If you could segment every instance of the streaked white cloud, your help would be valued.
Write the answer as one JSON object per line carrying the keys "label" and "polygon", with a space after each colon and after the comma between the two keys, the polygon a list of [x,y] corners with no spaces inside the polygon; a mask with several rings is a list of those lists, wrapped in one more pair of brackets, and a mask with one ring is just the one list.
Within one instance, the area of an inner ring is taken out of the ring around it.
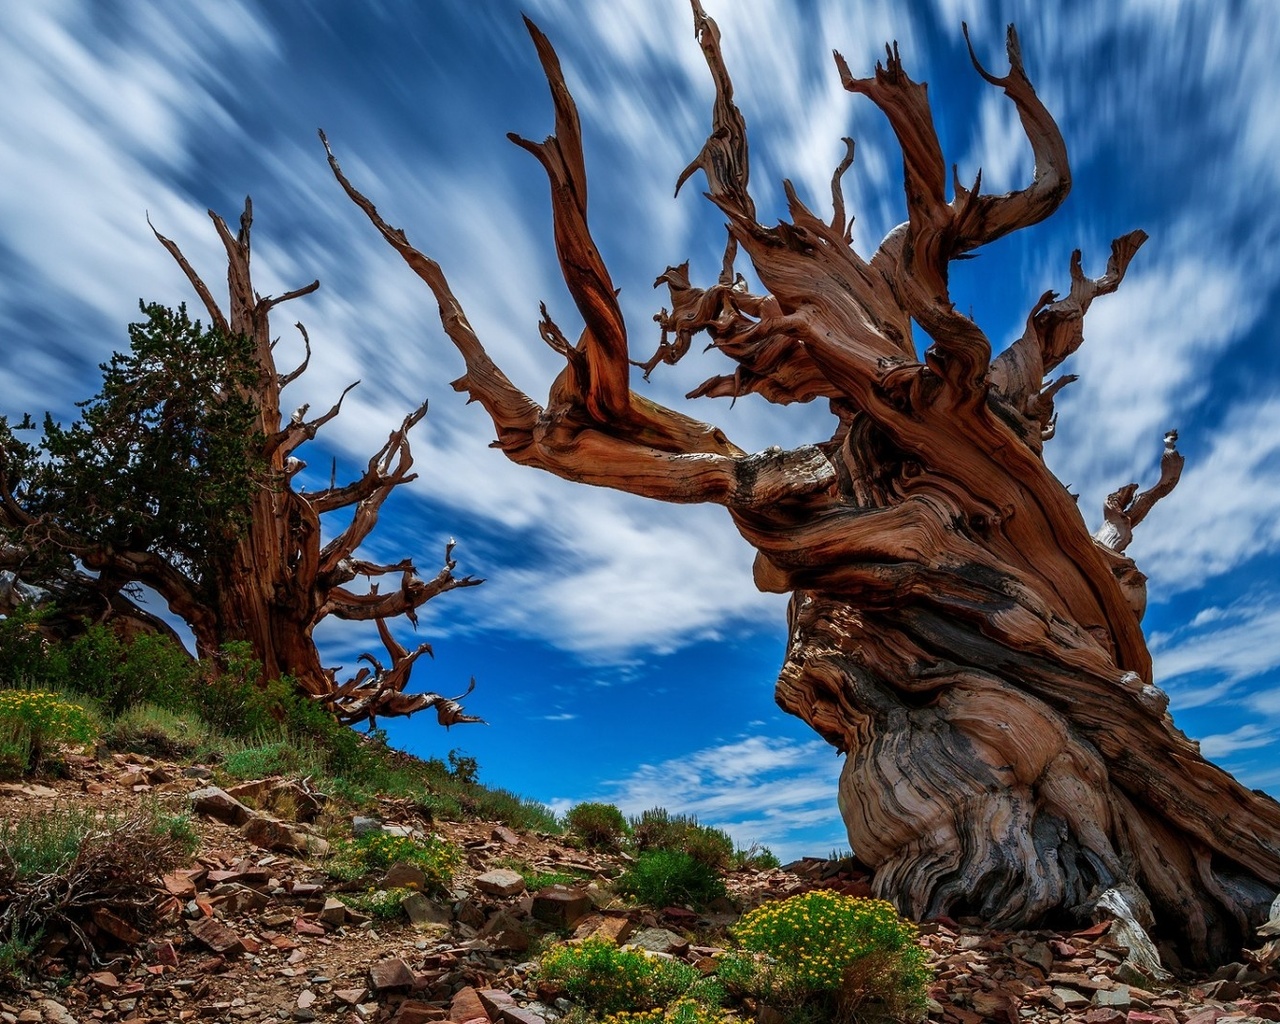
{"label": "streaked white cloud", "polygon": [[1200,739],[1201,753],[1210,760],[1221,760],[1242,751],[1264,747],[1273,747],[1280,738],[1274,728],[1268,728],[1255,723],[1247,723],[1230,732],[1205,736]]}

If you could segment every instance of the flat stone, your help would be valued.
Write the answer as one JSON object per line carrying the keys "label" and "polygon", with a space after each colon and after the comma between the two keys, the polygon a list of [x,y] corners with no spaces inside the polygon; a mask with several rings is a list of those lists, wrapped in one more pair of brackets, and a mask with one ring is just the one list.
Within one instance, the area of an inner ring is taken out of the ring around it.
{"label": "flat stone", "polygon": [[494,828],[491,833],[491,838],[496,841],[511,845],[519,845],[521,841],[519,837],[507,827],[499,825]]}
{"label": "flat stone", "polygon": [[502,1014],[502,1021],[506,1024],[546,1024],[546,1018],[527,1007],[516,1007],[504,1010]]}
{"label": "flat stone", "polygon": [[414,973],[401,958],[390,958],[373,964],[370,968],[371,987],[376,991],[380,991],[394,988],[411,988],[415,981]]}
{"label": "flat stone", "polygon": [[1209,998],[1224,1002],[1232,1002],[1240,998],[1243,990],[1236,981],[1223,979],[1204,986],[1205,995]]}
{"label": "flat stone", "polygon": [[1084,1017],[1085,1024],[1126,1024],[1127,1013],[1123,1010],[1106,1007],[1095,1007],[1087,1011]]}
{"label": "flat stone", "polygon": [[406,915],[414,926],[440,925],[448,924],[452,918],[448,909],[432,901],[420,892],[412,892],[401,899],[400,904]]}
{"label": "flat stone", "polygon": [[334,998],[340,1002],[352,1006],[359,1004],[365,1000],[369,991],[367,987],[339,989],[333,992]]}
{"label": "flat stone", "polygon": [[506,991],[498,989],[480,989],[476,993],[489,1018],[494,1021],[501,1019],[503,1011],[507,1009],[517,1009],[518,1005],[513,997]]}
{"label": "flat stone", "polygon": [[689,946],[689,941],[680,935],[663,928],[646,928],[632,935],[628,945],[653,952],[668,953],[679,955],[686,951]]}
{"label": "flat stone", "polygon": [[71,1014],[64,1005],[54,1000],[46,999],[39,1004],[41,1019],[46,1024],[79,1024],[77,1018]]}
{"label": "flat stone", "polygon": [[195,812],[212,817],[234,826],[243,825],[252,815],[252,810],[217,786],[211,786],[194,791],[188,796]]}
{"label": "flat stone", "polygon": [[88,975],[86,980],[98,988],[105,991],[113,991],[119,988],[120,982],[117,976],[113,973],[109,971],[102,971],[93,973]]}
{"label": "flat stone", "polygon": [[304,918],[300,917],[294,920],[293,926],[295,933],[303,935],[318,936],[323,936],[327,933],[324,928]]}
{"label": "flat stone", "polygon": [[162,881],[166,890],[172,895],[185,900],[194,896],[196,892],[196,885],[190,873],[182,871],[177,871],[162,875]]}
{"label": "flat stone", "polygon": [[1079,992],[1073,989],[1060,987],[1054,987],[1051,993],[1058,998],[1066,1009],[1081,1009],[1089,1006],[1090,1000]]}
{"label": "flat stone", "polygon": [[305,853],[307,848],[306,838],[298,835],[284,823],[269,817],[255,814],[242,824],[241,833],[251,842],[265,849],[291,853]]}
{"label": "flat stone", "polygon": [[235,955],[245,951],[245,946],[237,934],[216,918],[209,917],[187,922],[188,929],[195,938],[212,951],[221,955]]}
{"label": "flat stone", "polygon": [[1092,1000],[1093,1006],[1127,1010],[1131,1004],[1131,995],[1129,986],[1121,984],[1112,990],[1100,989],[1095,992]]}
{"label": "flat stone", "polygon": [[300,1009],[309,1009],[316,1001],[317,995],[312,989],[303,989],[299,994],[297,1000],[297,1007]]}
{"label": "flat stone", "polygon": [[524,891],[526,887],[524,879],[518,872],[507,869],[496,869],[480,875],[475,878],[475,886],[483,892],[505,897],[517,895]]}
{"label": "flat stone", "polygon": [[378,819],[364,816],[357,816],[353,817],[351,827],[353,835],[357,837],[373,832],[382,831],[382,823]]}
{"label": "flat stone", "polygon": [[94,923],[102,930],[125,944],[135,944],[141,941],[144,936],[138,929],[115,913],[105,907],[99,906],[93,909],[92,916]]}

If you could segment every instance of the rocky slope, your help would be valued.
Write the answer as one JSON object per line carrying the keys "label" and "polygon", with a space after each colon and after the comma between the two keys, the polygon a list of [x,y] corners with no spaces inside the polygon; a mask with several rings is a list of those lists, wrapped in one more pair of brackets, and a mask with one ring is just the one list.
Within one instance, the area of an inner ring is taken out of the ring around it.
{"label": "rocky slope", "polygon": [[[372,920],[344,903],[344,886],[327,876],[320,859],[327,846],[317,826],[299,822],[320,812],[317,796],[297,781],[268,779],[223,792],[209,785],[209,770],[120,755],[105,762],[73,758],[69,779],[0,786],[0,818],[46,812],[58,805],[122,812],[141,800],[195,812],[201,847],[189,865],[154,879],[160,926],[140,935],[121,914],[99,913],[85,929],[97,955],[60,973],[59,961],[48,959],[34,988],[0,993],[1,1023],[310,1021],[484,1024],[538,1024],[558,1018],[569,1006],[556,992],[539,987],[533,965],[535,944],[563,935],[601,935],[679,957],[707,971],[738,913],[767,900],[826,886],[856,896],[870,893],[867,879],[852,861],[803,860],[784,869],[736,872],[726,879],[732,902],[703,915],[681,907],[628,908],[611,896],[606,883],[624,869],[627,856],[594,854],[565,846],[558,837],[517,833],[492,822],[429,822],[408,802],[382,801],[378,814],[340,826],[439,835],[466,852],[447,898],[410,895],[398,920]],[[1280,942],[1273,942],[1212,976],[1152,987],[1123,968],[1124,952],[1103,925],[1069,934],[988,931],[973,923],[942,919],[921,925],[921,937],[937,970],[928,1019],[959,1024],[1084,1021],[1094,1024],[1213,1024],[1218,1021],[1280,1020]],[[513,861],[541,872],[580,874],[581,885],[528,893]],[[395,866],[379,884],[414,887],[413,870]]]}

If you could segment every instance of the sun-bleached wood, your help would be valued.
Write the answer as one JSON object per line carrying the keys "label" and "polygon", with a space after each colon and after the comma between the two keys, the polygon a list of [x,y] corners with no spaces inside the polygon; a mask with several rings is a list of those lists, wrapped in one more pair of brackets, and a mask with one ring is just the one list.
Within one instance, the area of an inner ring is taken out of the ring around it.
{"label": "sun-bleached wood", "polygon": [[[1044,293],[1031,305],[1022,337],[998,356],[980,327],[954,307],[948,292],[948,265],[983,245],[1052,215],[1072,183],[1063,137],[1029,83],[1012,26],[1003,78],[973,66],[1013,102],[1036,160],[1032,183],[1006,195],[988,195],[947,176],[924,85],[909,79],[895,45],[870,78],[855,78],[837,53],[837,70],[848,91],[867,97],[886,115],[902,149],[908,217],[865,260],[854,249],[840,182],[853,163],[853,141],[832,177],[832,216],[823,220],[785,183],[790,219],[770,228],[758,223],[750,194],[747,135],[721,53],[719,28],[693,0],[695,29],[716,87],[711,133],[678,183],[700,171],[730,230],[722,273],[707,289],[691,284],[687,264],[665,270],[660,345],[649,360],[633,362],[615,287],[589,234],[580,127],[556,54],[536,26],[528,26],[551,88],[556,133],[540,143],[514,138],[541,162],[550,181],[557,254],[584,328],[572,344],[543,308],[539,333],[566,361],[542,406],[517,389],[487,355],[438,263],[417,249],[347,180],[324,139],[333,172],[349,196],[431,290],[467,371],[453,386],[486,408],[506,457],[563,477],[669,501],[720,503],[756,550],[755,581],[762,590],[791,594],[787,654],[777,682],[776,700],[846,755],[838,794],[853,850],[875,869],[875,890],[914,916],[978,914],[997,925],[1024,926],[1061,917],[1109,916],[1191,962],[1228,958],[1263,920],[1280,881],[1280,805],[1213,766],[1171,722],[1140,627],[1146,580],[1123,551],[1133,527],[1175,483],[1181,462],[1169,434],[1160,483],[1139,497],[1133,484],[1108,500],[1107,526],[1095,541],[1070,494],[1043,463],[1042,446],[1054,434],[1054,395],[1076,378],[1049,376],[1082,343],[1082,320],[1093,299],[1115,291],[1146,235],[1136,230],[1115,240],[1104,275],[1087,277],[1080,252],[1071,255],[1067,294]],[[719,431],[630,391],[629,365],[651,372],[686,355],[698,334],[737,365],[695,389],[690,397],[758,395],[776,404],[825,398],[837,422],[831,439],[791,451],[742,452]],[[745,253],[762,290],[753,295],[733,265]],[[913,320],[931,340],[922,360],[913,345]],[[1154,971],[1154,949],[1133,952]]]}

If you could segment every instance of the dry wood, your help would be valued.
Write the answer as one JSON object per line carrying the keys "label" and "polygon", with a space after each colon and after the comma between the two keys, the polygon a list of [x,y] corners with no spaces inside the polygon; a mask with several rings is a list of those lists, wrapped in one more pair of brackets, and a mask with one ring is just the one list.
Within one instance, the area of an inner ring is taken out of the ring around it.
{"label": "dry wood", "polygon": [[[656,317],[663,336],[644,373],[682,358],[698,333],[737,364],[733,373],[711,378],[692,395],[757,395],[776,403],[826,398],[838,423],[830,440],[791,451],[742,452],[718,430],[648,401],[627,388],[628,344],[613,286],[589,233],[579,121],[554,52],[537,27],[528,26],[551,88],[557,134],[540,144],[516,140],[536,155],[550,177],[557,253],[585,329],[573,346],[544,312],[541,334],[567,361],[543,407],[515,388],[483,349],[439,265],[387,224],[328,155],[341,186],[436,296],[444,329],[464,358],[467,372],[453,385],[487,409],[508,458],[569,478],[671,501],[718,501],[756,551],[755,578],[762,590],[791,593],[788,651],[777,683],[776,700],[847,755],[838,795],[854,851],[876,869],[875,890],[914,916],[975,913],[998,925],[1025,926],[1064,916],[1113,915],[1191,962],[1230,957],[1264,920],[1280,880],[1280,806],[1208,762],[1170,720],[1140,626],[1146,581],[1123,552],[1133,527],[1174,484],[1182,462],[1169,435],[1160,484],[1139,497],[1133,485],[1113,495],[1099,540],[1091,537],[1073,497],[1045,466],[1041,449],[1054,430],[1053,396],[1074,377],[1047,378],[1082,342],[1082,319],[1093,299],[1116,290],[1145,235],[1137,230],[1115,240],[1105,274],[1089,279],[1074,253],[1067,295],[1043,294],[1031,307],[1023,337],[996,358],[982,328],[955,309],[947,291],[950,261],[1052,214],[1071,188],[1065,143],[1025,74],[1016,32],[1008,30],[1006,76],[977,71],[1013,101],[1036,160],[1029,186],[997,197],[953,181],[951,199],[925,87],[909,79],[895,45],[871,78],[857,79],[836,55],[842,82],[885,112],[903,151],[908,220],[889,233],[868,261],[853,250],[840,182],[852,161],[852,143],[832,178],[832,217],[822,220],[786,185],[791,219],[769,228],[757,222],[748,189],[748,146],[714,23],[693,0],[695,27],[717,90],[711,133],[680,182],[699,169],[731,232],[722,272],[710,289],[691,285],[686,264],[663,273],[671,304]],[[746,254],[763,292],[751,295],[733,265],[739,251]],[[911,338],[913,319],[932,341],[920,361]]]}

